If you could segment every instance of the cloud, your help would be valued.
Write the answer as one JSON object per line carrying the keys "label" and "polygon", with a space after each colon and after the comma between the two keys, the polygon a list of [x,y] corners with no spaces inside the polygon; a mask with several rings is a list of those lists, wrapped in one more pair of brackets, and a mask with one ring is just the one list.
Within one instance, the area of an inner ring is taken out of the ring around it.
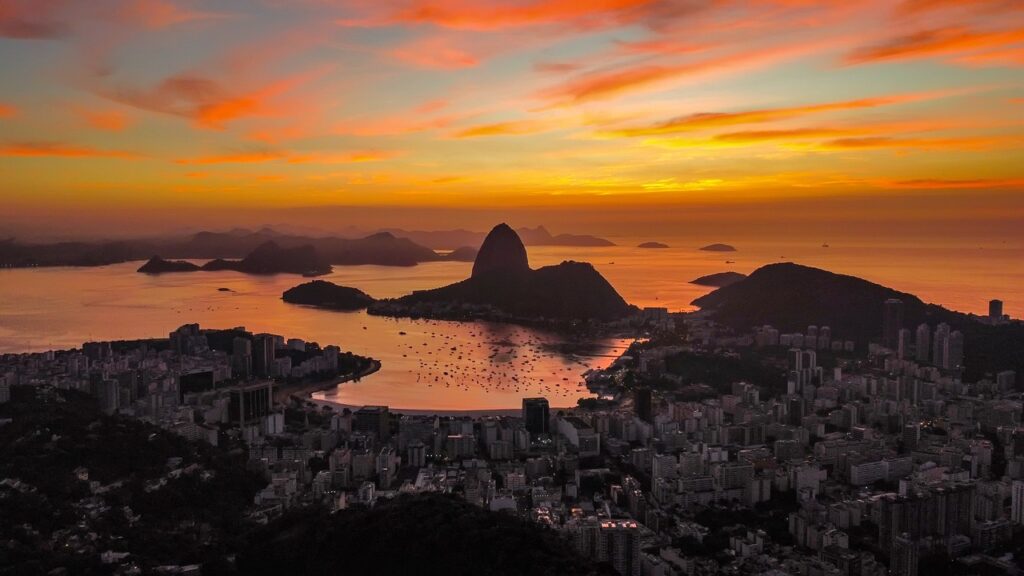
{"label": "cloud", "polygon": [[92,110],[76,108],[75,113],[86,125],[99,130],[114,132],[119,132],[124,130],[131,125],[132,119],[122,112],[114,110]]}
{"label": "cloud", "polygon": [[962,26],[951,26],[924,30],[889,39],[883,42],[857,49],[847,54],[843,60],[848,64],[861,64],[906,59],[925,58],[954,55],[960,53],[993,49],[1024,41],[1024,28],[989,31],[976,30]]}
{"label": "cloud", "polygon": [[480,60],[477,56],[462,48],[455,45],[452,39],[441,36],[433,36],[418,39],[406,44],[399,46],[388,51],[390,56],[408,65],[419,68],[441,70],[451,70],[476,67],[480,64]]}
{"label": "cloud", "polygon": [[590,27],[601,23],[618,22],[620,17],[635,9],[654,4],[654,0],[591,0],[584,2],[577,0],[527,0],[518,2],[506,0],[415,0],[395,9],[388,7],[384,12],[339,20],[339,25],[367,27],[429,24],[446,28],[483,31],[519,27],[557,24]]}
{"label": "cloud", "polygon": [[66,158],[100,158],[131,159],[140,157],[137,153],[115,150],[103,150],[90,147],[56,142],[20,142],[0,146],[0,156],[9,157],[43,157]]}
{"label": "cloud", "polygon": [[18,110],[15,106],[8,104],[0,103],[0,118],[12,118],[18,114]]}
{"label": "cloud", "polygon": [[876,136],[869,137],[849,138],[836,139],[808,146],[817,150],[860,150],[883,149],[959,150],[972,150],[993,148],[1005,143],[1013,144],[1013,139],[977,137],[927,138]]}
{"label": "cloud", "polygon": [[356,163],[380,161],[392,158],[398,155],[399,151],[379,150],[362,150],[339,152],[326,152],[298,153],[280,150],[248,150],[188,158],[176,159],[175,163],[185,165],[204,165],[254,163],[281,161],[294,164],[303,163],[322,163],[326,164],[343,163]]}
{"label": "cloud", "polygon": [[159,29],[190,22],[226,18],[226,14],[187,9],[167,0],[91,0],[87,2],[72,0],[4,0],[0,5],[0,36],[15,39],[51,39],[64,37],[86,30],[88,25],[98,24],[108,29],[119,26],[136,27],[147,29]]}
{"label": "cloud", "polygon": [[467,138],[497,136],[518,135],[535,133],[545,131],[553,128],[552,124],[531,120],[520,120],[476,125],[462,129],[454,133],[452,137],[459,138]]}
{"label": "cloud", "polygon": [[1024,187],[1024,178],[988,179],[921,179],[901,180],[885,182],[883,186],[891,188],[920,189],[975,189],[1008,188],[1019,188]]}
{"label": "cloud", "polygon": [[276,98],[307,82],[323,71],[319,70],[268,82],[254,89],[246,91],[230,90],[221,83],[209,77],[193,74],[179,74],[166,78],[153,88],[141,90],[130,88],[123,88],[107,91],[104,95],[117,102],[144,110],[189,118],[197,125],[204,128],[221,129],[227,123],[247,117],[269,117],[285,115],[288,111],[284,106],[274,104]]}
{"label": "cloud", "polygon": [[928,98],[929,94],[902,94],[898,95],[831,102],[799,106],[775,108],[766,108],[735,112],[703,112],[679,117],[657,123],[605,132],[610,135],[628,137],[651,136],[680,133],[737,125],[762,123],[795,118],[836,111],[872,108]]}

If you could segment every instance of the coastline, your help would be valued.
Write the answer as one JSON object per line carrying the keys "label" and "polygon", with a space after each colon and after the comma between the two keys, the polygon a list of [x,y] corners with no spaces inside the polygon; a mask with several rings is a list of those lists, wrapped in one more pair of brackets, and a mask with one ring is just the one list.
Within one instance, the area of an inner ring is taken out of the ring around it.
{"label": "coastline", "polygon": [[275,403],[285,403],[285,401],[294,399],[300,402],[312,401],[312,393],[331,389],[343,383],[374,374],[381,369],[381,361],[371,358],[370,366],[358,373],[325,380],[321,380],[294,386],[282,386],[275,389]]}

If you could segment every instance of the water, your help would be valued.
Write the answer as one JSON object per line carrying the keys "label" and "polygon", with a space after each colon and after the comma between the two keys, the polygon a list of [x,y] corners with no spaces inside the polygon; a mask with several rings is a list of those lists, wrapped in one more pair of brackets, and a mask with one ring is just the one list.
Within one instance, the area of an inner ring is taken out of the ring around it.
{"label": "water", "polygon": [[[0,353],[77,347],[84,341],[163,336],[181,324],[196,322],[211,328],[244,327],[328,344],[382,360],[382,370],[359,383],[345,384],[323,397],[344,404],[386,404],[394,407],[442,410],[516,409],[525,396],[546,395],[555,406],[569,406],[586,394],[579,375],[589,368],[605,366],[628,342],[613,340],[596,341],[586,353],[568,354],[555,351],[562,338],[543,331],[501,324],[398,320],[371,316],[363,312],[333,312],[286,304],[279,299],[282,291],[306,280],[292,275],[261,277],[226,271],[150,276],[136,273],[139,262],[96,268],[57,268],[0,270]],[[604,248],[534,247],[528,250],[533,267],[572,259],[592,262],[629,302],[642,306],[663,306],[673,310],[691,310],[690,302],[711,289],[688,283],[698,276],[728,270],[747,273],[765,263],[788,260],[862,277],[964,312],[985,313],[989,298],[1003,298],[1006,312],[1017,318],[1024,314],[1024,248],[1001,246],[892,246],[789,244],[738,245],[738,253],[709,253],[694,249],[707,242],[676,240],[669,249],[636,249],[637,240],[621,240],[622,246]],[[325,279],[361,289],[380,299],[455,282],[469,275],[470,263],[440,262],[405,268],[371,266],[339,267]]]}

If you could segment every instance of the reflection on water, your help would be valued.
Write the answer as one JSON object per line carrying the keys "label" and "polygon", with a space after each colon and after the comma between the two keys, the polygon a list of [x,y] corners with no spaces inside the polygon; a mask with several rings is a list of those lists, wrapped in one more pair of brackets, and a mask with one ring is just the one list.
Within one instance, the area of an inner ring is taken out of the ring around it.
{"label": "reflection on water", "polygon": [[[605,340],[584,348],[537,330],[508,325],[400,320],[292,306],[280,301],[281,292],[305,280],[291,275],[260,277],[226,271],[154,276],[135,273],[138,262],[98,268],[65,268],[0,270],[0,353],[75,347],[87,340],[129,339],[163,335],[188,322],[219,328],[238,326],[326,343],[383,360],[382,371],[358,383],[344,385],[328,398],[345,404],[385,404],[404,408],[453,409],[516,408],[525,395],[546,395],[557,406],[571,405],[584,393],[579,375],[589,367],[605,365],[625,343]],[[535,267],[572,259],[592,262],[630,303],[687,311],[690,302],[710,289],[687,283],[698,276],[728,270],[747,273],[761,265],[785,259],[867,278],[957,310],[982,313],[989,298],[1002,298],[1010,315],[1024,315],[1024,267],[1018,265],[1024,253],[1017,247],[875,247],[811,244],[738,246],[739,252],[724,254],[697,251],[698,241],[675,241],[669,250],[644,250],[625,245],[605,248],[529,248],[530,263]],[[376,297],[392,297],[457,281],[469,275],[470,263],[440,262],[405,268],[372,266],[338,267],[325,279],[361,289]]]}

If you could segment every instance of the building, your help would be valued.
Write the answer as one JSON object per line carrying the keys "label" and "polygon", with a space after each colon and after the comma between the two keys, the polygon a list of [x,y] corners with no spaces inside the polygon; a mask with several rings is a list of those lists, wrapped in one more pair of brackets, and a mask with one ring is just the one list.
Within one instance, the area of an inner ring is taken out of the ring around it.
{"label": "building", "polygon": [[917,541],[911,538],[908,533],[904,533],[895,538],[892,544],[892,554],[890,560],[890,569],[889,573],[893,576],[917,576],[918,572],[919,552],[919,546]]}
{"label": "building", "polygon": [[1015,480],[1012,485],[1011,492],[1011,521],[1016,524],[1024,524],[1024,481],[1020,480]]}
{"label": "building", "polygon": [[274,337],[269,334],[260,334],[255,336],[252,342],[252,366],[254,374],[261,377],[267,377],[271,375],[271,371],[274,364],[275,356],[275,344]]}
{"label": "building", "polygon": [[246,424],[261,420],[271,413],[273,405],[273,381],[266,381],[246,385],[236,386],[230,390],[229,411],[229,418],[232,423],[236,423],[244,428]]}
{"label": "building", "polygon": [[1001,320],[1003,317],[1003,301],[996,299],[994,299],[989,301],[989,318],[993,320]]}
{"label": "building", "polygon": [[597,561],[610,563],[621,576],[640,576],[641,572],[640,553],[640,532],[638,522],[631,520],[603,520],[600,524],[597,546]]}
{"label": "building", "polygon": [[406,457],[407,465],[419,468],[425,466],[426,460],[426,446],[419,440],[414,440],[409,442],[406,449]]}
{"label": "building", "polygon": [[884,301],[883,336],[883,345],[892,350],[897,349],[898,344],[899,332],[903,327],[904,303],[898,299],[892,298]]}
{"label": "building", "polygon": [[385,440],[390,437],[390,415],[388,406],[364,406],[354,413],[353,427],[354,431],[363,432],[369,434],[374,434],[378,440]]}
{"label": "building", "polygon": [[600,436],[588,424],[578,417],[574,416],[564,416],[557,419],[557,425],[558,432],[566,438],[572,446],[576,447],[581,456],[591,456],[600,454]]}
{"label": "building", "polygon": [[522,402],[522,416],[527,430],[532,435],[547,434],[550,432],[549,427],[549,404],[546,398],[539,397],[537,398],[524,398]]}
{"label": "building", "polygon": [[253,375],[252,341],[244,337],[234,337],[232,344],[232,368],[234,375],[240,378],[247,378]]}
{"label": "building", "polygon": [[931,332],[930,328],[926,323],[922,323],[916,328],[915,349],[915,358],[918,363],[926,363],[929,361],[930,343]]}
{"label": "building", "polygon": [[635,412],[638,418],[644,422],[653,423],[653,401],[651,388],[645,387],[639,387],[634,390],[634,402]]}

